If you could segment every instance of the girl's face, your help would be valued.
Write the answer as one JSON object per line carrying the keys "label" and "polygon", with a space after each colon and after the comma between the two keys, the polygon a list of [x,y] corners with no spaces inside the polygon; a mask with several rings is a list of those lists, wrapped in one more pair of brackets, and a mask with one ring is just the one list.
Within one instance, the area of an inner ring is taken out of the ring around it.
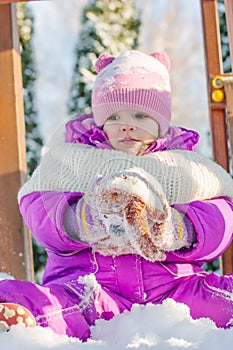
{"label": "girl's face", "polygon": [[106,121],[104,125],[103,129],[107,136],[113,148],[116,150],[124,152],[128,154],[137,155],[147,146],[151,144],[154,140],[158,138],[159,134],[159,126],[157,122],[150,116],[142,112],[135,110],[122,110],[111,115]]}

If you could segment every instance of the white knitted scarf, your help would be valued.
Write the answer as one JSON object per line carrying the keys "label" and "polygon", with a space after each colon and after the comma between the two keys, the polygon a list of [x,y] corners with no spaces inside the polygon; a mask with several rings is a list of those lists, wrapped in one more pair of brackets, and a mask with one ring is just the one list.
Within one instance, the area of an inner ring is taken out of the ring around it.
{"label": "white knitted scarf", "polygon": [[29,193],[37,191],[59,191],[82,192],[86,193],[91,190],[97,177],[120,172],[129,171],[133,168],[140,168],[152,175],[159,181],[170,204],[179,203],[185,203],[196,200],[202,200],[220,196],[227,196],[233,199],[233,182],[231,176],[221,167],[209,159],[193,151],[176,150],[160,151],[141,156],[128,155],[122,152],[107,149],[103,150],[88,145],[78,144],[62,143],[49,150],[43,157],[40,165],[35,171],[32,176],[23,186],[19,192],[18,199]]}

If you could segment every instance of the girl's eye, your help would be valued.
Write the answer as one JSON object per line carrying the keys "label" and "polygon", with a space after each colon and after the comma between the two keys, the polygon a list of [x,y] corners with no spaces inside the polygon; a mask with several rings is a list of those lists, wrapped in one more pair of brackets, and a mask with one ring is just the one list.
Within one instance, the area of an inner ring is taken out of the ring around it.
{"label": "girl's eye", "polygon": [[114,121],[119,120],[119,116],[115,115],[111,115],[110,118],[109,116],[107,120],[112,121]]}
{"label": "girl's eye", "polygon": [[138,113],[136,115],[135,113],[135,118],[139,119],[143,119],[149,117],[147,115]]}

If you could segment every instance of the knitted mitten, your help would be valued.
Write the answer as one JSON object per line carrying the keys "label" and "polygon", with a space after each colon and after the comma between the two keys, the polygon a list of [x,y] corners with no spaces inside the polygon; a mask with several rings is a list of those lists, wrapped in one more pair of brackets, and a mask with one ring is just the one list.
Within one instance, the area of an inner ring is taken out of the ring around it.
{"label": "knitted mitten", "polygon": [[[88,243],[92,246],[93,250],[105,255],[110,255],[115,256],[123,254],[136,253],[135,249],[131,245],[125,233],[125,230],[122,218],[113,213],[109,215],[98,210],[98,203],[95,205],[93,201],[93,196],[91,195],[85,195],[80,199],[75,208],[76,216],[76,229],[74,223],[71,231],[71,220],[66,215],[65,224],[66,228],[69,228],[69,232],[72,237]],[[90,192],[92,192],[91,188]]]}
{"label": "knitted mitten", "polygon": [[188,236],[185,227],[182,222],[181,214],[170,207],[167,201],[162,188],[158,181],[151,175],[137,168],[134,168],[129,171],[104,177],[104,178],[97,183],[94,190],[94,197],[96,206],[101,213],[107,215],[118,215],[123,225],[124,232],[135,251],[149,261],[164,260],[166,257],[165,251],[173,251],[188,245],[187,240]]}

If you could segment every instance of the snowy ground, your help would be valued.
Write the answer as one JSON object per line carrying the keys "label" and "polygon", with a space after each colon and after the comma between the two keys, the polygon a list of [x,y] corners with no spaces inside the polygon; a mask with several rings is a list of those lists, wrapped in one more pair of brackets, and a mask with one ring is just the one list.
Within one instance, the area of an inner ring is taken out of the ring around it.
{"label": "snowy ground", "polygon": [[92,330],[92,340],[82,344],[79,340],[62,336],[55,335],[51,330],[38,327],[31,329],[20,326],[12,327],[10,332],[0,334],[0,339],[1,349],[8,350],[25,350],[60,349],[70,350],[89,349],[87,350],[109,349],[117,350],[124,349],[138,349],[143,350],[147,349],[172,350],[192,349],[199,350],[232,350],[233,338],[233,329],[225,330],[216,328],[213,322],[207,319],[192,320],[189,314],[189,310],[185,305],[176,303],[172,300],[168,299],[161,305],[149,305],[142,307],[136,304],[131,311],[116,317],[110,321],[98,320],[96,325]]}

